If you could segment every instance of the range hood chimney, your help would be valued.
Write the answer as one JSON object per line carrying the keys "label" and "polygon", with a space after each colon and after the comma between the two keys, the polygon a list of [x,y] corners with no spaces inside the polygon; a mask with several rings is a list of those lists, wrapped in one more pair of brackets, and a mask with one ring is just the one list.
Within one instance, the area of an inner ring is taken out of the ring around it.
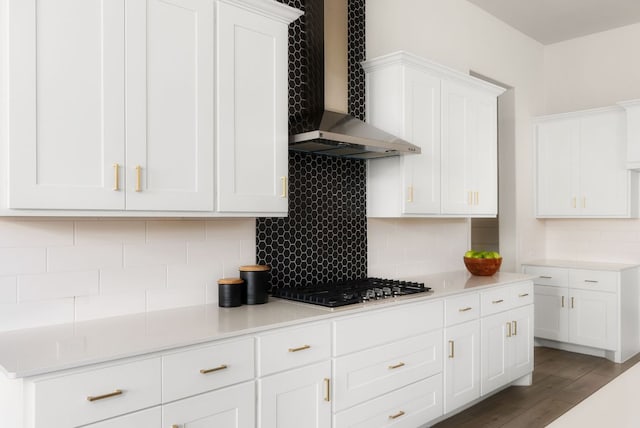
{"label": "range hood chimney", "polygon": [[[308,79],[305,89],[309,93],[302,97],[307,104],[299,116],[294,118],[290,128],[293,133],[289,139],[289,150],[356,159],[370,159],[408,154],[420,154],[420,147],[378,129],[346,113],[348,92],[347,69],[347,0],[307,0],[305,9]],[[332,17],[325,24],[324,14]],[[327,58],[324,54],[325,50],[332,53]]]}

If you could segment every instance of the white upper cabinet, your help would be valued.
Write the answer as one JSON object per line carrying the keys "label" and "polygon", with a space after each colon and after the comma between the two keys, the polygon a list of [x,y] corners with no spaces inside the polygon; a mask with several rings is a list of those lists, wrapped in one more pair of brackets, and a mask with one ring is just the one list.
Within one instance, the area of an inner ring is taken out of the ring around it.
{"label": "white upper cabinet", "polygon": [[617,108],[601,109],[546,117],[538,119],[535,125],[536,151],[536,216],[541,217],[637,217],[637,173],[626,170],[625,121],[623,110]]}
{"label": "white upper cabinet", "polygon": [[81,209],[124,210],[123,178],[125,157],[124,148],[125,133],[124,126],[124,25],[125,19],[124,2],[90,2],[82,0],[39,1],[33,0],[8,0],[8,57],[9,99],[8,108],[9,172],[8,207],[13,208],[54,209]]}
{"label": "white upper cabinet", "polygon": [[214,3],[208,0],[128,0],[126,6],[126,209],[131,210],[162,210],[213,211],[213,198],[214,92],[213,88],[214,62]]}
{"label": "white upper cabinet", "polygon": [[300,16],[302,12],[271,0],[143,0],[109,1],[65,0],[52,1],[8,0],[8,15],[3,17],[9,31],[0,33],[0,42],[8,47],[2,55],[7,64],[9,101],[2,113],[10,124],[6,135],[8,175],[2,177],[2,215],[156,215],[160,216],[287,215],[287,112],[288,24]]}
{"label": "white upper cabinet", "polygon": [[495,216],[497,212],[497,96],[504,90],[488,83],[404,52],[399,52],[368,61],[364,64],[367,75],[367,108],[368,120],[371,124],[421,147],[422,154],[370,160],[368,164],[368,216],[373,217],[427,216]]}
{"label": "white upper cabinet", "polygon": [[224,212],[287,212],[288,151],[288,112],[287,101],[288,25],[298,14],[285,17],[275,17],[267,10],[248,10],[231,2],[219,2],[217,9],[217,50],[218,54],[217,83],[217,117],[218,131],[217,162],[218,210]]}
{"label": "white upper cabinet", "polygon": [[636,170],[640,170],[640,99],[632,100],[617,103],[624,108],[626,113],[626,126],[627,150],[626,165],[628,169]]}

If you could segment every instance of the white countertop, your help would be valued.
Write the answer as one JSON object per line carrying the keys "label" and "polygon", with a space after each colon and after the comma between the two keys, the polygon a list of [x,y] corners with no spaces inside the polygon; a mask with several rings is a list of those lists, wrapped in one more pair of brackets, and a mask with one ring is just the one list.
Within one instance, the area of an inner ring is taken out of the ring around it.
{"label": "white countertop", "polygon": [[403,278],[409,280],[422,282],[433,288],[432,292],[347,306],[335,309],[271,298],[266,305],[246,305],[235,308],[221,308],[216,305],[204,305],[87,321],[0,333],[0,369],[9,378],[25,377],[128,357],[132,357],[222,339],[339,316],[349,315],[384,307],[445,297],[449,295],[504,285],[533,278],[529,275],[499,272],[491,277],[472,276],[466,270],[419,277]]}
{"label": "white countertop", "polygon": [[633,428],[640,426],[640,414],[637,409],[638,401],[638,392],[640,388],[640,364],[639,362],[607,384],[551,423],[548,427],[555,428],[598,427]]}
{"label": "white countertop", "polygon": [[638,267],[640,264],[631,264],[611,263],[567,260],[545,259],[540,260],[536,260],[523,263],[524,265],[565,268],[576,269],[601,270],[602,271],[620,271]]}

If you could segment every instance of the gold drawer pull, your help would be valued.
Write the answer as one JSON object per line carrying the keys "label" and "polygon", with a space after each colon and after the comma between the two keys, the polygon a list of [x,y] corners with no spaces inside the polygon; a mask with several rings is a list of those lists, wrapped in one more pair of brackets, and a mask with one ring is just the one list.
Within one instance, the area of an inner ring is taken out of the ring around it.
{"label": "gold drawer pull", "polygon": [[564,308],[565,306],[565,296],[561,296],[561,307]]}
{"label": "gold drawer pull", "polygon": [[110,393],[102,395],[96,396],[88,396],[87,399],[90,402],[92,402],[112,397],[122,395],[123,391],[119,389],[116,389],[116,390]]}
{"label": "gold drawer pull", "polygon": [[297,352],[309,349],[312,347],[309,345],[303,345],[303,346],[295,348],[290,348],[289,347],[288,352]]}
{"label": "gold drawer pull", "polygon": [[408,198],[407,202],[413,202],[413,186],[409,186],[408,189]]}
{"label": "gold drawer pull", "polygon": [[449,340],[450,351],[449,354],[449,358],[454,358],[454,342],[453,340]]}
{"label": "gold drawer pull", "polygon": [[397,364],[388,366],[389,369],[394,369],[399,368],[405,366],[405,363],[401,362],[400,362]]}
{"label": "gold drawer pull", "polygon": [[172,428],[180,428],[180,425],[176,424],[172,425]]}
{"label": "gold drawer pull", "polygon": [[325,390],[325,392],[324,401],[330,402],[330,379],[328,378],[324,378]]}
{"label": "gold drawer pull", "polygon": [[507,337],[511,337],[512,335],[512,326],[510,322],[505,323],[507,324],[507,328],[508,332],[507,333]]}
{"label": "gold drawer pull", "polygon": [[136,177],[135,192],[141,192],[142,188],[141,187],[141,171],[142,167],[139,165],[138,164],[135,168],[136,173]]}
{"label": "gold drawer pull", "polygon": [[517,321],[514,321],[512,322],[513,326],[513,336],[516,336],[517,334]]}
{"label": "gold drawer pull", "polygon": [[389,415],[388,419],[396,419],[406,414],[405,413],[404,411],[399,411],[399,412],[393,415]]}
{"label": "gold drawer pull", "polygon": [[281,179],[281,187],[282,189],[280,197],[282,198],[286,198],[287,196],[287,178],[286,176],[282,176]]}
{"label": "gold drawer pull", "polygon": [[463,308],[461,308],[460,307],[459,312],[464,312],[468,311],[472,309],[472,307],[467,307]]}
{"label": "gold drawer pull", "polygon": [[504,302],[504,300],[502,299],[498,299],[500,300],[496,300],[492,301],[492,304],[498,304]]}
{"label": "gold drawer pull", "polygon": [[202,374],[206,374],[222,370],[227,369],[228,367],[228,366],[224,364],[217,367],[208,369],[201,369],[200,372]]}
{"label": "gold drawer pull", "polygon": [[571,297],[571,307],[573,310],[574,306],[574,297]]}
{"label": "gold drawer pull", "polygon": [[519,296],[520,298],[529,296],[529,293],[521,293],[523,294],[519,294],[518,298]]}
{"label": "gold drawer pull", "polygon": [[552,277],[550,276],[539,276],[539,278],[544,279],[552,279]]}
{"label": "gold drawer pull", "polygon": [[598,283],[598,281],[596,280],[584,280],[585,283]]}

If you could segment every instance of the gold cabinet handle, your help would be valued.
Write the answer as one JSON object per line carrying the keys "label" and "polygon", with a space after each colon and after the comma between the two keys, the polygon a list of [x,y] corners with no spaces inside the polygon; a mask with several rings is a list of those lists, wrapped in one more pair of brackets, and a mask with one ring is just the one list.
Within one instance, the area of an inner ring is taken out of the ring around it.
{"label": "gold cabinet handle", "polygon": [[90,402],[92,402],[112,397],[118,396],[123,394],[123,390],[117,389],[113,391],[113,392],[101,395],[95,396],[88,396],[87,399]]}
{"label": "gold cabinet handle", "polygon": [[463,308],[461,308],[460,307],[459,312],[464,312],[468,311],[472,309],[472,307],[467,307]]}
{"label": "gold cabinet handle", "polygon": [[552,279],[552,277],[550,276],[539,276],[539,278],[544,279]]}
{"label": "gold cabinet handle", "polygon": [[179,428],[181,427],[177,424],[173,424],[172,427],[173,428]]}
{"label": "gold cabinet handle", "polygon": [[585,283],[597,283],[600,281],[594,280],[584,280]]}
{"label": "gold cabinet handle", "polygon": [[404,362],[400,362],[397,364],[388,366],[389,369],[395,369],[405,366],[405,364]]}
{"label": "gold cabinet handle", "polygon": [[471,191],[468,191],[468,205],[472,205],[473,203],[473,196]]}
{"label": "gold cabinet handle", "polygon": [[199,373],[200,372],[202,374],[208,374],[214,372],[215,372],[229,368],[228,367],[228,366],[224,364],[217,367],[208,369],[200,369]]}
{"label": "gold cabinet handle", "polygon": [[119,165],[118,163],[114,163],[113,165],[114,173],[114,185],[113,189],[114,191],[118,191],[120,190],[119,181]]}
{"label": "gold cabinet handle", "polygon": [[571,307],[573,310],[574,306],[574,297],[571,297]]}
{"label": "gold cabinet handle", "polygon": [[309,345],[303,345],[303,346],[295,348],[290,348],[289,347],[288,352],[297,352],[309,349],[312,347]]}
{"label": "gold cabinet handle", "polygon": [[141,192],[141,171],[142,167],[140,165],[136,165],[135,169],[136,171],[136,179],[135,192]]}
{"label": "gold cabinet handle", "polygon": [[392,419],[396,419],[406,414],[405,413],[404,411],[399,411],[399,412],[393,415],[389,415],[388,418],[394,420]]}
{"label": "gold cabinet handle", "polygon": [[409,186],[408,189],[408,198],[407,202],[411,203],[415,200],[412,199],[414,198],[413,191],[413,186]]}
{"label": "gold cabinet handle", "polygon": [[512,327],[510,322],[505,323],[507,324],[507,328],[508,332],[507,333],[507,337],[511,337],[512,335]]}
{"label": "gold cabinet handle", "polygon": [[286,198],[287,196],[287,178],[286,176],[282,176],[281,179],[281,193],[280,197],[282,198]]}
{"label": "gold cabinet handle", "polygon": [[500,300],[496,300],[492,301],[492,304],[498,304],[504,302],[504,300],[502,299],[498,299]]}
{"label": "gold cabinet handle", "polygon": [[586,208],[586,197],[583,197],[583,205],[582,203],[583,208]]}
{"label": "gold cabinet handle", "polygon": [[449,340],[449,353],[448,357],[450,358],[454,358],[454,352],[455,350],[454,345],[454,341],[453,340]]}
{"label": "gold cabinet handle", "polygon": [[529,293],[521,293],[523,294],[519,294],[518,297],[520,298],[529,296]]}
{"label": "gold cabinet handle", "polygon": [[479,205],[479,192],[477,191],[475,192],[474,193],[474,203],[475,205]]}
{"label": "gold cabinet handle", "polygon": [[517,336],[517,321],[514,320],[512,323],[513,325],[513,336]]}
{"label": "gold cabinet handle", "polygon": [[328,378],[324,378],[325,393],[324,400],[325,401],[329,402],[330,400],[330,379]]}
{"label": "gold cabinet handle", "polygon": [[565,296],[561,296],[561,307],[564,308],[565,306]]}

